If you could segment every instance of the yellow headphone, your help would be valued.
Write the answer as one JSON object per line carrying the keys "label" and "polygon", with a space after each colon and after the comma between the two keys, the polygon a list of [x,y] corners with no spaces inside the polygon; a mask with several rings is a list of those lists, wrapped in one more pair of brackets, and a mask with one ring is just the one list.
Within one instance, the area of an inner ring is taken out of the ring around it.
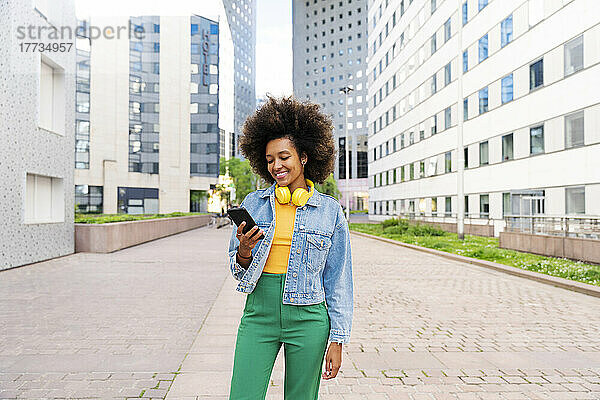
{"label": "yellow headphone", "polygon": [[280,187],[277,183],[275,190],[275,194],[278,201],[282,204],[288,204],[290,201],[297,206],[304,206],[308,200],[314,193],[314,184],[310,179],[305,179],[310,191],[303,188],[298,188],[294,190],[293,194],[290,194],[290,189],[286,186]]}

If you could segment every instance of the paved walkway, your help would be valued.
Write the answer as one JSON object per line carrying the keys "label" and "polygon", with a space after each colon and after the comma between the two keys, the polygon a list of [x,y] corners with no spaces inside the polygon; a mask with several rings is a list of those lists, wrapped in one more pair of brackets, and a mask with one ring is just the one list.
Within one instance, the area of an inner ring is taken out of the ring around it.
{"label": "paved walkway", "polygon": [[142,394],[162,399],[196,336],[228,273],[223,264],[223,242],[227,233],[220,230],[201,228],[110,254],[81,253],[11,270],[0,272],[0,398],[115,398],[138,397]]}
{"label": "paved walkway", "polygon": [[[235,291],[235,282],[228,273],[224,258],[230,228],[215,230],[203,228],[109,255],[80,254],[0,273],[0,398],[85,397],[104,398],[134,396],[174,399],[227,399],[236,332],[245,296]],[[320,400],[387,399],[600,399],[600,299],[369,239],[352,236],[355,286],[355,315],[351,343],[345,346],[342,370],[335,380],[321,382]],[[281,352],[273,372],[267,399],[283,399],[283,366]]]}

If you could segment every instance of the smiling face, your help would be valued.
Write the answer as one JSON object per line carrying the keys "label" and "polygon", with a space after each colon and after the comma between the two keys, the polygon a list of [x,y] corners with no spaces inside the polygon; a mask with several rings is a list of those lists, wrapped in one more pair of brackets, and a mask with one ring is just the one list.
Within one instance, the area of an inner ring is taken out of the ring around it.
{"label": "smiling face", "polygon": [[266,155],[267,167],[271,175],[276,181],[279,186],[288,186],[292,193],[298,187],[306,188],[302,161],[306,162],[307,158],[306,154],[299,156],[291,140],[287,138],[278,138],[268,142],[266,148]]}

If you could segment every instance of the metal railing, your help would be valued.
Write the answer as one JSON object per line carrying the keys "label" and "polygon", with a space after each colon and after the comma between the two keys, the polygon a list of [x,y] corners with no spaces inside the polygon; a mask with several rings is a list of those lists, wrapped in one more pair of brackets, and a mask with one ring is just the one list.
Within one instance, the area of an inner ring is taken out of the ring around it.
{"label": "metal railing", "polygon": [[570,237],[577,237],[595,239],[600,239],[600,216],[577,216],[555,215],[535,215],[531,216],[519,215],[507,215],[504,217],[505,223],[505,232],[516,232],[557,236]]}
{"label": "metal railing", "polygon": [[[447,213],[443,212],[439,213],[401,212],[403,213],[393,212],[386,214],[376,214],[379,215],[384,215],[390,218],[400,218],[418,221],[430,222],[447,223],[457,223],[457,213]],[[503,222],[503,219],[494,219],[489,217],[489,214],[485,213],[466,213],[464,219],[464,224],[479,225],[494,225],[495,221]]]}

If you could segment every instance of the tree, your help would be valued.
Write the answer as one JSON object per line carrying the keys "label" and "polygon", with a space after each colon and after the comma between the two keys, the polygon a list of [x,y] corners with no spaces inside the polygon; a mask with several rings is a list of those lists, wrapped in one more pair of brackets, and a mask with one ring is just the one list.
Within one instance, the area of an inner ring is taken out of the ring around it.
{"label": "tree", "polygon": [[227,170],[229,175],[232,179],[234,184],[237,204],[241,203],[247,194],[257,189],[258,176],[253,173],[248,160],[242,161],[238,158],[233,157],[228,160],[221,158],[220,163],[220,174],[225,175]]}
{"label": "tree", "polygon": [[315,187],[319,192],[327,194],[332,196],[339,200],[341,193],[337,188],[337,184],[332,174],[330,174],[326,180],[321,184],[315,184]]}

